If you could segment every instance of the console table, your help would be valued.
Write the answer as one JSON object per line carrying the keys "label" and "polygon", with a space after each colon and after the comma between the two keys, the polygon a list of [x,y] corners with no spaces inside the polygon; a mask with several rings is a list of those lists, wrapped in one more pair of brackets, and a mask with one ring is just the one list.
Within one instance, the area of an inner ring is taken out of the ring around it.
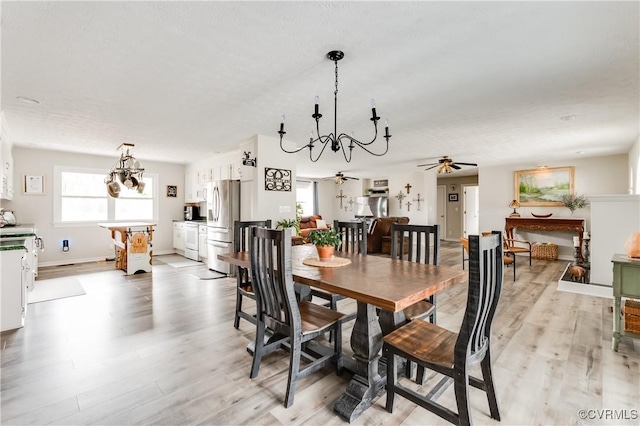
{"label": "console table", "polygon": [[[557,231],[576,232],[579,237],[580,248],[582,246],[582,241],[584,229],[584,219],[580,218],[537,218],[533,217],[529,218],[521,217],[507,217],[505,220],[505,234],[507,239],[514,239],[514,229],[537,231]],[[580,262],[584,261],[581,248],[580,253]]]}

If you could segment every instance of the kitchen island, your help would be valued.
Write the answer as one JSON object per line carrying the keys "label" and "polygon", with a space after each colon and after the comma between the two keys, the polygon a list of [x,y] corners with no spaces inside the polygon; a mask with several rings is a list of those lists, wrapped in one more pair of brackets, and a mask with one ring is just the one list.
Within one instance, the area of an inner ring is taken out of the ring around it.
{"label": "kitchen island", "polygon": [[[124,270],[128,276],[137,272],[152,272],[152,250],[153,228],[157,223],[137,222],[123,222],[121,223],[98,223],[99,226],[110,230],[115,252],[116,268]],[[119,238],[116,238],[116,233],[119,233]]]}

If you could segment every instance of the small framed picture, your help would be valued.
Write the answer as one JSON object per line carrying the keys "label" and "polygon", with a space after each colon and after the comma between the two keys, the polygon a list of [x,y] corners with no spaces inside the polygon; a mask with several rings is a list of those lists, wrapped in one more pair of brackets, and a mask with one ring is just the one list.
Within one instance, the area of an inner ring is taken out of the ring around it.
{"label": "small framed picture", "polygon": [[168,185],[167,188],[167,192],[166,196],[169,197],[177,197],[177,186],[172,185]]}
{"label": "small framed picture", "polygon": [[44,190],[44,176],[25,175],[24,180],[24,193],[31,195],[44,195],[45,191]]}
{"label": "small framed picture", "polygon": [[448,195],[448,200],[451,202],[457,202],[458,200],[458,193],[451,193],[449,194]]}

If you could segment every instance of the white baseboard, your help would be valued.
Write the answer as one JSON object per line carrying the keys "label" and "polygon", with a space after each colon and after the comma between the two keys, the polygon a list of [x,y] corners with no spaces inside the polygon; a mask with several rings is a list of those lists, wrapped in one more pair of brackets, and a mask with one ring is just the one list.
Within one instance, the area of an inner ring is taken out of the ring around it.
{"label": "white baseboard", "polygon": [[[44,267],[66,265],[73,264],[88,263],[102,261],[106,259],[114,260],[110,257],[92,257],[90,258],[77,258],[66,260],[62,260],[46,262],[39,262],[38,267]],[[170,254],[184,254],[172,249],[170,250],[154,251],[153,256],[165,255]]]}

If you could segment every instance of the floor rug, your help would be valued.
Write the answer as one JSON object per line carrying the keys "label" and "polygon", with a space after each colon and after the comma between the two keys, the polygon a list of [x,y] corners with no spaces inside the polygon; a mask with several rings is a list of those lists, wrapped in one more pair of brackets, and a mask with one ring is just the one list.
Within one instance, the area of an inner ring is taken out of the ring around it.
{"label": "floor rug", "polygon": [[27,293],[27,304],[35,303],[58,299],[82,295],[87,294],[77,278],[73,277],[63,277],[59,278],[44,280],[36,280],[34,284],[34,289]]}
{"label": "floor rug", "polygon": [[204,268],[203,269],[192,271],[194,272],[189,272],[189,275],[201,280],[207,280],[212,279],[225,278],[226,276],[227,275],[221,273]]}
{"label": "floor rug", "polygon": [[154,257],[153,260],[158,260],[175,268],[181,268],[185,267],[203,265],[201,262],[197,262],[182,256],[178,255],[164,255],[162,256]]}

